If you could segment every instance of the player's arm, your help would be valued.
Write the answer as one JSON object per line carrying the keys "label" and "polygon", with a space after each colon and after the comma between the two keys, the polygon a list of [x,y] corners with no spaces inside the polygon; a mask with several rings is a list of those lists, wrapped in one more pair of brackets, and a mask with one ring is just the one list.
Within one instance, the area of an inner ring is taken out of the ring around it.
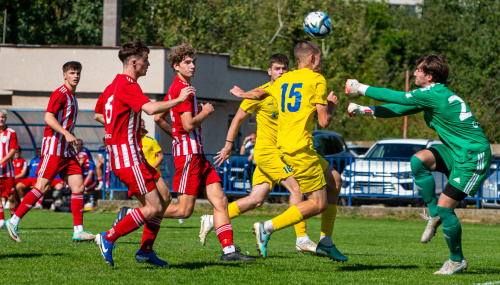
{"label": "player's arm", "polygon": [[54,114],[50,112],[46,112],[45,115],[44,120],[47,125],[55,131],[65,136],[66,140],[70,145],[74,145],[76,142],[76,138],[68,131],[61,126]]}
{"label": "player's arm", "polygon": [[94,172],[93,170],[89,170],[88,173],[88,174],[84,181],[84,186],[87,187],[87,186],[90,182],[90,181],[92,178]]}
{"label": "player's arm", "polygon": [[104,115],[99,113],[95,113],[94,118],[95,120],[104,125],[105,121],[104,120]]}
{"label": "player's arm", "polygon": [[412,106],[397,104],[386,104],[378,106],[364,106],[353,103],[348,104],[348,116],[353,117],[359,115],[370,115],[374,117],[387,118],[392,118],[410,115],[412,115],[423,111],[423,108],[416,106]]}
{"label": "player's arm", "polygon": [[173,138],[173,130],[171,125],[167,122],[165,118],[168,113],[169,112],[164,112],[162,113],[156,114],[154,118],[155,123],[169,136],[172,138]]}
{"label": "player's arm", "polygon": [[20,174],[15,176],[15,179],[21,178],[25,177],[28,172],[27,173],[28,166],[27,168],[27,164],[28,163],[24,162],[23,168]]}
{"label": "player's arm", "polygon": [[184,112],[180,114],[181,119],[183,127],[185,131],[190,132],[194,130],[199,126],[200,126],[205,119],[214,112],[214,108],[211,103],[207,103],[205,104],[200,104],[202,108],[201,112],[200,112],[194,117],[192,116],[192,112]]}
{"label": "player's arm", "polygon": [[16,149],[10,149],[6,156],[0,160],[0,165],[1,165],[6,162],[12,159],[14,156]]}
{"label": "player's arm", "polygon": [[318,104],[316,104],[316,106],[318,117],[318,123],[321,127],[326,128],[329,124],[330,123],[333,116],[333,113],[338,104],[338,99],[334,94],[332,90],[327,97],[328,105]]}
{"label": "player's arm", "polygon": [[214,157],[215,160],[214,163],[216,166],[220,166],[225,160],[229,160],[231,154],[231,150],[233,145],[239,128],[243,121],[248,117],[249,113],[245,112],[242,108],[239,108],[235,116],[232,121],[227,134],[226,138],[226,142],[224,147],[221,151],[217,152],[217,156]]}
{"label": "player's arm", "polygon": [[421,92],[419,89],[408,92],[396,91],[384,88],[378,88],[363,84],[359,83],[356,79],[349,79],[346,81],[345,90],[346,93],[358,93],[380,101],[405,105],[417,106],[419,105],[415,99],[415,95],[416,96],[420,97]]}
{"label": "player's arm", "polygon": [[155,154],[157,158],[153,166],[154,169],[155,167],[155,169],[159,167],[162,162],[164,158],[163,152],[162,154],[161,150],[160,152],[156,152]]}
{"label": "player's arm", "polygon": [[240,88],[236,86],[234,86],[230,91],[231,94],[239,98],[246,99],[259,100],[265,97],[266,95],[266,91],[265,93],[264,89],[258,88],[245,92]]}
{"label": "player's arm", "polygon": [[196,92],[195,88],[192,86],[188,86],[184,88],[183,88],[179,94],[180,95],[176,98],[171,100],[159,102],[149,102],[143,105],[142,106],[141,108],[146,114],[151,115],[157,114],[165,112],[174,107],[178,105],[186,100],[190,94],[192,94]]}

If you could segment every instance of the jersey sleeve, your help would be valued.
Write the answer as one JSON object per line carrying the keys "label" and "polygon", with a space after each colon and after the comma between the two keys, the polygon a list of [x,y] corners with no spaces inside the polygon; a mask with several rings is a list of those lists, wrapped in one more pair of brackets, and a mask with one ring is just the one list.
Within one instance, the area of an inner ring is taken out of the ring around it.
{"label": "jersey sleeve", "polygon": [[19,149],[18,141],[16,132],[12,132],[10,138],[9,148],[12,150],[13,149]]}
{"label": "jersey sleeve", "polygon": [[274,97],[277,102],[281,102],[281,90],[279,86],[281,86],[280,81],[281,83],[281,76],[274,84],[264,89],[263,89],[266,94],[270,96]]}
{"label": "jersey sleeve", "polygon": [[327,87],[326,80],[322,75],[318,74],[319,75],[314,82],[315,82],[316,91],[314,99],[314,103],[317,104],[328,105],[327,96]]}
{"label": "jersey sleeve", "polygon": [[251,114],[252,113],[256,111],[260,105],[260,103],[263,101],[259,100],[256,100],[246,99],[240,104],[240,108],[247,113]]}
{"label": "jersey sleeve", "polygon": [[412,106],[397,104],[383,104],[385,105],[375,106],[375,110],[374,115],[379,118],[392,118],[410,115],[412,115],[420,112],[424,110],[420,107],[416,106]]}
{"label": "jersey sleeve", "polygon": [[147,103],[151,102],[149,98],[143,93],[141,89],[137,83],[131,83],[126,86],[126,92],[124,92],[123,103],[132,109],[138,114],[141,110],[142,106]]}
{"label": "jersey sleeve", "polygon": [[28,165],[26,160],[23,161],[22,171],[27,171]]}
{"label": "jersey sleeve", "polygon": [[426,87],[414,90],[408,92],[396,91],[384,88],[369,87],[366,91],[366,96],[370,97],[377,100],[387,102],[399,104],[404,105],[417,106],[423,108],[430,107],[428,108],[433,108],[437,107],[436,97],[430,94],[430,89],[432,85]]}
{"label": "jersey sleeve", "polygon": [[49,112],[55,114],[64,107],[65,103],[65,96],[60,96],[62,95],[61,93],[56,91],[57,92],[52,93],[51,97],[50,97],[46,112]]}
{"label": "jersey sleeve", "polygon": [[95,171],[95,163],[93,161],[89,160],[89,166],[88,171]]}
{"label": "jersey sleeve", "polygon": [[104,93],[100,95],[98,99],[95,107],[94,112],[98,114],[103,114],[103,97]]}
{"label": "jersey sleeve", "polygon": [[[193,112],[195,106],[193,106],[194,104],[194,94],[190,94],[188,98],[183,102],[178,105],[177,106],[177,110],[180,112],[178,113],[189,112]],[[176,98],[178,97],[178,93],[176,97]]]}

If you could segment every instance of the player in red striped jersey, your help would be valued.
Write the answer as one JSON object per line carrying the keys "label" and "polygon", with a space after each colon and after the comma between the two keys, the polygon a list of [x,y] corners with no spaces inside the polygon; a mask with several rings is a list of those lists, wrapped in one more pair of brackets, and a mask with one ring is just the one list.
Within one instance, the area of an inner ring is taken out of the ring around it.
{"label": "player in red striped jersey", "polygon": [[[14,213],[17,207],[15,196],[14,169],[12,162],[15,152],[19,148],[18,144],[16,132],[6,125],[7,111],[1,108],[0,113],[0,193],[2,198],[6,198],[10,205],[11,214]],[[5,228],[4,213],[4,207],[0,203],[0,228]]]}
{"label": "player in red striped jersey", "polygon": [[64,64],[62,68],[63,72],[64,84],[51,94],[44,120],[47,124],[44,131],[44,138],[42,144],[42,158],[36,173],[38,177],[34,188],[24,198],[18,209],[12,217],[6,224],[11,238],[21,243],[18,233],[18,224],[23,217],[48,190],[52,182],[58,174],[64,179],[71,189],[72,193],[71,204],[71,210],[73,215],[74,231],[72,240],[76,242],[95,240],[95,236],[89,232],[83,230],[83,194],[84,188],[81,169],[76,158],[74,147],[76,140],[73,133],[77,117],[78,107],[75,92],[81,76],[82,65],[74,60]]}
{"label": "player in red striped jersey", "polygon": [[148,60],[149,49],[141,39],[123,44],[119,52],[119,57],[123,64],[123,74],[118,74],[113,81],[99,98],[95,110],[95,119],[105,125],[105,139],[106,147],[110,157],[111,170],[129,189],[128,196],[136,196],[142,206],[133,210],[111,229],[96,236],[96,241],[106,262],[110,265],[114,265],[112,254],[114,243],[118,238],[138,229],[145,223],[141,245],[135,256],[136,260],[141,263],[149,263],[156,266],[165,266],[169,263],[158,258],[152,248],[160,227],[163,213],[171,201],[169,190],[157,171],[147,163],[141,148],[141,138],[140,131],[142,110],[149,115],[164,112],[186,100],[189,94],[195,91],[192,87],[185,88],[175,100],[164,102],[151,102],[138,85],[137,79],[145,75],[150,64]]}
{"label": "player in red striped jersey", "polygon": [[[174,165],[176,169],[173,184],[173,191],[178,192],[178,204],[173,204],[165,211],[164,218],[183,219],[191,216],[197,196],[202,193],[207,197],[213,207],[213,217],[216,233],[222,245],[223,251],[220,261],[241,260],[250,261],[256,259],[245,255],[235,249],[233,242],[233,231],[229,219],[227,207],[227,199],[221,187],[221,181],[215,169],[207,160],[204,153],[201,135],[201,123],[215,110],[210,103],[201,104],[201,112],[198,108],[195,92],[192,92],[184,103],[178,105],[170,110],[172,125],[171,127],[165,119],[166,113],[155,115],[155,121],[167,134],[173,137],[173,147]],[[192,88],[190,83],[195,71],[196,52],[189,44],[183,43],[167,56],[167,60],[170,64],[176,76],[164,100],[166,102],[174,100],[187,88]]]}

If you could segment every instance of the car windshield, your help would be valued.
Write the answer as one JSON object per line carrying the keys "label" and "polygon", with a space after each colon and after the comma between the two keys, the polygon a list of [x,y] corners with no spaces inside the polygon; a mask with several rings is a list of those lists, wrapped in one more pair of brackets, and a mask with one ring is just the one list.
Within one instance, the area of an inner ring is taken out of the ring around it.
{"label": "car windshield", "polygon": [[409,144],[399,144],[383,143],[379,143],[372,148],[366,155],[365,157],[370,158],[411,158],[412,155],[421,150],[425,148],[425,145]]}

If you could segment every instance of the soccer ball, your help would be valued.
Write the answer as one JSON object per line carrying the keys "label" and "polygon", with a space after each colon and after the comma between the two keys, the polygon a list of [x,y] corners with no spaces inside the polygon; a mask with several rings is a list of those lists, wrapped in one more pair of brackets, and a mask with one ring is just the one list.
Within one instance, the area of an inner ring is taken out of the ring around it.
{"label": "soccer ball", "polygon": [[330,17],[325,13],[321,11],[310,12],[304,19],[303,24],[304,31],[313,38],[323,38],[327,36],[332,29],[332,23]]}

